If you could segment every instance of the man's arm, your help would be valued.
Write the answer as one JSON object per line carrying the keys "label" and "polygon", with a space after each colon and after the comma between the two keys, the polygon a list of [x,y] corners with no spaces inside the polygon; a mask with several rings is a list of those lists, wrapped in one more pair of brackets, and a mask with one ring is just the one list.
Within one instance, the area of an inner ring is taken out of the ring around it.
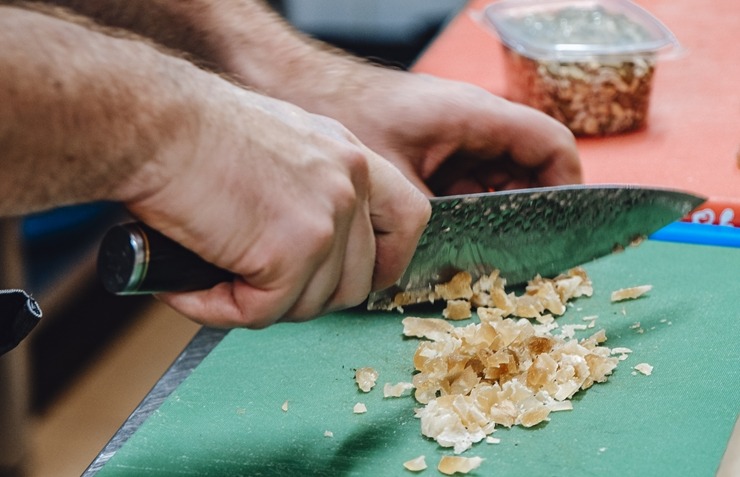
{"label": "man's arm", "polygon": [[280,319],[301,320],[332,310],[360,303],[371,290],[391,285],[404,270],[429,214],[429,203],[399,172],[373,153],[336,121],[308,113],[293,105],[256,94],[138,41],[104,35],[59,19],[10,7],[0,7],[0,188],[0,215],[18,214],[53,206],[102,199],[122,201],[135,216],[214,264],[234,272],[239,278],[206,291],[171,295],[162,298],[188,316],[210,325],[264,327]]}
{"label": "man's arm", "polygon": [[132,29],[170,47],[188,51],[204,62],[232,75],[244,84],[277,98],[294,103],[307,110],[337,119],[354,132],[362,141],[392,162],[422,190],[443,194],[580,182],[582,176],[573,135],[561,124],[538,111],[506,101],[472,85],[378,67],[328,47],[297,32],[260,0],[105,0],[55,0],[112,25]]}
{"label": "man's arm", "polygon": [[155,186],[141,170],[148,164],[154,164],[191,147],[199,131],[197,96],[198,87],[212,87],[209,75],[201,74],[188,62],[162,54],[142,43],[95,33],[85,28],[41,14],[11,7],[0,7],[0,161],[3,171],[0,182],[3,200],[0,204],[0,214],[17,214],[58,205],[101,199],[127,200],[122,186],[135,180],[142,191]]}

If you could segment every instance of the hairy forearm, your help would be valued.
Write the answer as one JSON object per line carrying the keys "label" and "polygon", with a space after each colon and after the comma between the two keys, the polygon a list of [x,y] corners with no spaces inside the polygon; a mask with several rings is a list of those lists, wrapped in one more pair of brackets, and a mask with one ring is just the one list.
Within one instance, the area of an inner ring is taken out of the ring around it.
{"label": "hairy forearm", "polygon": [[[298,32],[261,0],[36,0],[43,3],[63,6],[93,18],[106,25],[127,29],[149,38],[167,47],[187,53],[193,61],[214,70],[234,76],[242,83],[273,97],[292,102],[312,111],[333,116],[338,94],[347,95],[349,91],[362,89],[356,69],[373,70],[364,62]],[[366,81],[367,74],[362,74],[362,81]]]}
{"label": "hairy forearm", "polygon": [[155,162],[183,147],[198,126],[192,94],[196,86],[183,79],[187,73],[197,69],[187,62],[160,53],[143,43],[96,33],[80,26],[41,14],[11,7],[0,7],[0,166],[4,172],[0,176],[0,215],[18,214],[62,204],[70,204],[93,200],[123,200],[124,185],[129,194],[135,189],[130,182],[137,181],[142,191],[147,187],[144,170],[148,164]]}

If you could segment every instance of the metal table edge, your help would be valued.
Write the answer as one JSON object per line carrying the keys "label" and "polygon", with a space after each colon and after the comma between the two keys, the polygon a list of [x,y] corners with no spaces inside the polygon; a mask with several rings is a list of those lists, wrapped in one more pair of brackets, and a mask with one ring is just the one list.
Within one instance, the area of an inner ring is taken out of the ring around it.
{"label": "metal table edge", "polygon": [[228,332],[227,330],[202,327],[159,380],[96,457],[81,476],[88,477],[96,475],[139,428],[162,404],[169,396],[222,340]]}

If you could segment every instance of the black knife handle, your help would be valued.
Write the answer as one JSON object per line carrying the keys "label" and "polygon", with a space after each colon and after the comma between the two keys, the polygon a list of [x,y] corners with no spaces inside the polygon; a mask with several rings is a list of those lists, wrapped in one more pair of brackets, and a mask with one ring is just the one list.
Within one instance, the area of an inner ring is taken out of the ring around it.
{"label": "black knife handle", "polygon": [[97,266],[99,278],[107,291],[120,295],[145,294],[202,290],[210,288],[221,282],[232,280],[235,275],[204,260],[196,254],[168,238],[145,224],[138,222],[116,225],[109,230],[103,238],[99,250]]}

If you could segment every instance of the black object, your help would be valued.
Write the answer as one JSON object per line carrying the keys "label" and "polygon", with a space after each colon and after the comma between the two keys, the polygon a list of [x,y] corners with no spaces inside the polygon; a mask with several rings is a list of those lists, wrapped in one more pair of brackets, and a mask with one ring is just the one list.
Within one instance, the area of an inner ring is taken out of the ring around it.
{"label": "black object", "polygon": [[31,331],[38,323],[43,315],[37,302],[29,295],[25,291],[17,289],[11,289],[9,290],[0,290],[0,355],[4,354],[17,346]]}
{"label": "black object", "polygon": [[107,291],[120,295],[143,294],[177,291],[187,291],[208,289],[219,283],[233,279],[233,274],[203,260],[200,256],[178,244],[145,224],[137,222],[113,226],[103,238],[98,255],[98,275]]}

